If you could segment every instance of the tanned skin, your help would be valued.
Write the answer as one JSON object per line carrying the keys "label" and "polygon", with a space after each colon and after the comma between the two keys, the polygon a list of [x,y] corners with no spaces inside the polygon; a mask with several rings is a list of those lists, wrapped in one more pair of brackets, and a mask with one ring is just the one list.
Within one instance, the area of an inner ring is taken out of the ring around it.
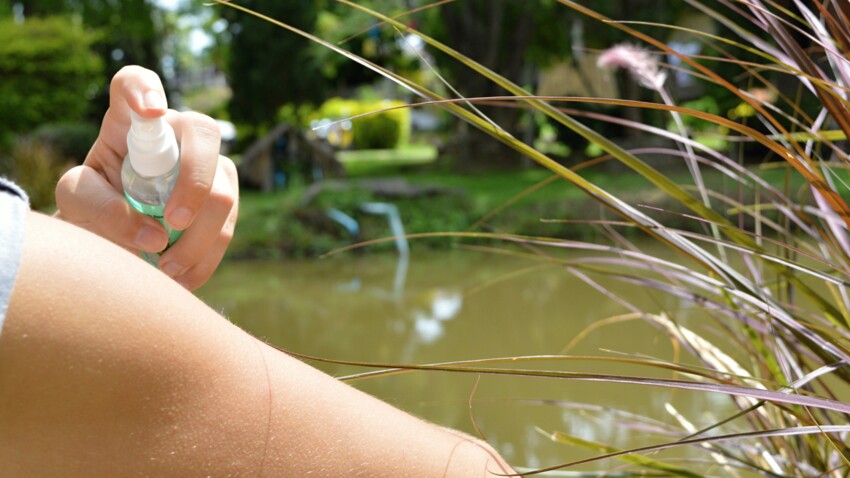
{"label": "tanned skin", "polygon": [[0,475],[36,477],[159,476],[257,476],[478,477],[515,474],[490,446],[463,434],[422,421],[338,381],[252,337],[206,306],[186,289],[133,254],[88,231],[34,212],[28,215],[20,270],[0,340]]}

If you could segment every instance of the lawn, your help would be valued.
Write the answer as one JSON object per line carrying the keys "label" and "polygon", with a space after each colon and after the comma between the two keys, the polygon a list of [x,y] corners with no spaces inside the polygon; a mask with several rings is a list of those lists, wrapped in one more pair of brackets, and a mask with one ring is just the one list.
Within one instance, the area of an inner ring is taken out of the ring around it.
{"label": "lawn", "polygon": [[[413,198],[388,198],[357,188],[323,192],[307,205],[302,200],[307,187],[297,184],[284,191],[265,193],[246,191],[242,193],[239,224],[230,252],[230,257],[296,257],[315,256],[359,241],[390,236],[386,218],[368,215],[359,208],[363,202],[390,202],[398,206],[407,233],[467,231],[483,217],[493,212],[525,190],[549,178],[552,173],[541,168],[462,175],[424,169],[405,168],[403,178],[412,184],[451,188],[455,193]],[[573,220],[616,219],[575,186],[559,179],[523,197],[478,226],[474,230],[570,238],[593,239],[599,235],[598,228],[581,223],[547,222],[542,219]],[[700,225],[680,214],[684,212],[644,179],[628,171],[606,168],[584,170],[582,174],[596,184],[637,205],[661,208],[654,214],[671,227],[694,228]],[[756,168],[759,174],[772,184],[794,196],[800,194],[803,181],[794,173],[789,174],[787,187],[784,168]],[[710,189],[738,198],[736,185],[716,172],[707,169],[703,175]],[[357,220],[362,231],[358,237],[351,237],[341,225],[330,218],[327,213],[333,207]],[[413,247],[441,248],[456,243],[456,239],[432,238],[414,241]],[[680,169],[668,173],[670,177],[682,184],[693,184],[687,171]],[[392,249],[392,243],[369,247],[369,251]],[[751,201],[754,194],[744,191],[744,201]]]}
{"label": "lawn", "polygon": [[435,147],[428,145],[407,145],[399,148],[391,149],[345,150],[336,153],[336,158],[343,166],[349,176],[360,176],[374,174],[379,174],[389,168],[401,168],[424,165],[435,162],[439,153]]}

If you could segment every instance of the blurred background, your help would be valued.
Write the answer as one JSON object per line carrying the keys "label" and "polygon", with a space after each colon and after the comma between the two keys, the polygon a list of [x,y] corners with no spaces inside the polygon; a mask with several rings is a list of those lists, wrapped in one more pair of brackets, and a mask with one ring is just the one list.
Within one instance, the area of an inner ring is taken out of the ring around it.
{"label": "blurred background", "polygon": [[[531,161],[434,106],[399,109],[346,121],[355,115],[420,101],[409,91],[327,48],[263,20],[231,8],[182,0],[132,0],[114,3],[101,0],[1,0],[0,5],[0,89],[0,167],[28,187],[35,207],[50,210],[54,180],[70,164],[83,161],[107,106],[108,79],[124,65],[139,64],[160,73],[172,108],[197,110],[220,120],[224,151],[239,165],[245,196],[242,227],[231,249],[231,257],[312,257],[355,240],[380,236],[387,223],[359,210],[360,202],[389,197],[406,213],[406,233],[462,230],[548,173],[531,167]],[[425,34],[446,43],[538,95],[583,96],[652,100],[654,93],[621,73],[596,67],[600,50],[627,40],[625,33],[599,25],[556,2],[465,1],[413,12],[431,1],[374,0],[360,3],[400,19]],[[404,34],[366,14],[331,0],[290,1],[252,0],[239,3],[330,42],[436,91],[450,96],[483,97],[505,94],[504,90],[426,45],[418,35]],[[516,104],[497,108],[479,104],[478,108],[509,133],[570,167],[602,154],[600,150],[546,117]],[[567,219],[584,209],[580,192],[551,188],[495,218],[490,226],[503,232],[579,235],[586,233],[572,225],[543,225],[537,220],[549,210],[563,211],[563,201],[571,201]],[[636,0],[599,4],[599,11],[614,18],[667,23],[711,33],[724,33],[711,18],[676,0]],[[585,124],[628,147],[662,147],[663,140],[591,115],[598,112],[667,129],[671,120],[667,112],[582,104]],[[735,117],[750,114],[727,89],[698,82],[673,59],[658,58],[681,70],[670,73],[667,84],[680,104]],[[672,48],[693,55],[701,54],[705,44],[678,30],[665,33]],[[694,134],[708,141],[723,141],[717,130],[693,121]],[[623,179],[617,186],[640,194],[644,185]],[[431,238],[419,244],[441,248],[445,241]],[[343,224],[331,208],[354,219]],[[765,156],[756,150],[749,156],[761,162]],[[718,62],[718,70],[732,67]]]}
{"label": "blurred background", "polygon": [[[545,183],[551,173],[435,106],[393,109],[356,118],[351,117],[420,101],[411,92],[319,44],[233,8],[185,0],[0,0],[0,172],[18,180],[30,193],[34,207],[51,212],[56,179],[68,168],[83,161],[108,105],[108,79],[124,65],[138,64],[160,73],[172,109],[200,111],[220,121],[224,152],[239,166],[242,194],[239,225],[225,263],[199,296],[249,331],[280,346],[317,356],[384,362],[431,362],[501,356],[561,353],[596,354],[602,349],[672,358],[674,348],[645,323],[630,322],[611,334],[589,333],[579,345],[571,341],[601,318],[615,317],[633,310],[558,267],[488,250],[497,240],[464,241],[454,237],[398,238],[407,234],[475,231],[606,242],[609,237],[582,221],[613,219],[578,189],[563,182]],[[475,419],[490,441],[514,463],[535,467],[587,455],[552,442],[535,427],[541,425],[621,448],[643,444],[643,431],[605,425],[623,408],[650,415],[671,400],[694,416],[725,410],[712,396],[691,397],[685,392],[620,391],[609,384],[573,386],[537,380],[483,378],[478,387],[475,377],[418,374],[356,382],[365,390],[434,421],[475,433],[468,404],[475,393]],[[373,0],[361,2],[451,46],[538,95],[603,97],[659,101],[624,72],[599,69],[597,62],[602,50],[630,39],[553,1],[467,0],[418,11],[428,0]],[[420,35],[404,33],[346,5],[330,0],[245,0],[238,3],[339,46],[446,96],[481,97],[503,95],[506,91],[426,44]],[[518,104],[476,107],[515,137],[633,203],[675,211],[682,209],[644,180],[603,156],[601,150],[553,121]],[[683,162],[652,152],[676,147],[660,135],[649,135],[609,118],[675,131],[669,112],[595,104],[565,104],[584,124],[631,150],[645,150],[644,159],[678,182],[692,182]],[[728,33],[718,22],[677,0],[592,1],[608,17],[678,25],[680,30],[642,26],[676,50],[693,56],[718,54],[686,32],[688,28],[722,36]],[[656,57],[668,72],[667,87],[678,103],[742,122],[755,113],[726,88],[697,81],[675,57]],[[731,142],[722,126],[684,118],[693,138],[750,165],[771,161],[770,153],[755,146]],[[633,304],[675,308],[674,300],[643,288],[609,285]],[[741,70],[728,62],[713,63],[720,75],[737,81]],[[382,237],[387,240],[322,259],[321,254]],[[670,214],[667,226],[695,227],[686,217]],[[356,371],[349,366],[318,365],[336,376]],[[723,176],[706,172],[705,182],[722,188]],[[503,210],[499,207],[529,188],[537,188]],[[680,315],[679,321],[700,320],[699,310]],[[599,407],[575,413],[577,402]],[[772,92],[752,89],[769,103]],[[636,242],[640,233],[625,231]]]}

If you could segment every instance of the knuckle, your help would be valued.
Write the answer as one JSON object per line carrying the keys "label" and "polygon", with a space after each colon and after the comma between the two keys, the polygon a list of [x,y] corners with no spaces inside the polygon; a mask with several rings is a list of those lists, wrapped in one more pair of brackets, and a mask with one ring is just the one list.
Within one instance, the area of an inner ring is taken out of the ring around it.
{"label": "knuckle", "polygon": [[232,208],[228,217],[226,221],[225,228],[228,228],[232,235],[235,230],[237,222],[238,216],[238,207]]}
{"label": "knuckle", "polygon": [[183,187],[188,194],[184,195],[182,199],[201,203],[208,200],[208,194],[211,190],[211,183],[205,176],[203,172],[196,169],[189,172]]}
{"label": "knuckle", "polygon": [[234,236],[234,228],[229,225],[231,224],[225,224],[225,227],[220,231],[219,239],[226,244],[230,244]]}
{"label": "knuckle", "polygon": [[116,84],[127,80],[125,79],[133,75],[133,72],[141,67],[134,65],[123,66],[112,78],[112,84]]}
{"label": "knuckle", "polygon": [[77,166],[72,168],[62,175],[58,181],[54,193],[57,205],[60,209],[68,204],[70,197],[73,193],[74,185],[82,170],[83,166]]}
{"label": "knuckle", "polygon": [[186,289],[190,291],[194,291],[196,289],[201,285],[197,279],[190,273],[188,273],[183,275],[176,278],[175,279],[178,283]]}
{"label": "knuckle", "polygon": [[202,263],[190,268],[186,273],[174,279],[184,287],[189,290],[195,290],[206,282],[211,275],[212,271],[204,264]]}
{"label": "knuckle", "polygon": [[234,196],[238,196],[239,192],[238,174],[238,170],[233,161],[228,157],[220,155],[218,163],[221,171],[225,176]]}
{"label": "knuckle", "polygon": [[219,155],[218,163],[228,177],[233,178],[237,177],[238,171],[236,167],[234,162],[227,156]]}
{"label": "knuckle", "polygon": [[221,261],[221,258],[205,257],[204,260],[193,267],[187,272],[178,278],[178,281],[185,287],[190,290],[194,290],[203,285],[213,274]]}
{"label": "knuckle", "polygon": [[235,197],[227,191],[222,190],[214,187],[207,201],[212,205],[216,208],[214,209],[227,213],[232,209],[236,202]]}
{"label": "knuckle", "polygon": [[93,221],[96,227],[99,231],[116,230],[121,230],[126,229],[126,218],[128,210],[128,206],[122,197],[118,196],[112,196],[100,204],[97,208],[95,212]]}
{"label": "knuckle", "polygon": [[128,78],[140,77],[144,77],[148,78],[157,77],[156,73],[151,70],[138,65],[126,65],[119,70],[114,77],[124,80]]}
{"label": "knuckle", "polygon": [[144,68],[136,65],[128,65],[121,68],[113,77],[110,84],[110,89],[123,88],[133,78],[141,74],[143,74]]}
{"label": "knuckle", "polygon": [[190,123],[194,131],[201,136],[218,139],[220,138],[220,129],[217,123],[211,117],[195,112],[187,112]]}

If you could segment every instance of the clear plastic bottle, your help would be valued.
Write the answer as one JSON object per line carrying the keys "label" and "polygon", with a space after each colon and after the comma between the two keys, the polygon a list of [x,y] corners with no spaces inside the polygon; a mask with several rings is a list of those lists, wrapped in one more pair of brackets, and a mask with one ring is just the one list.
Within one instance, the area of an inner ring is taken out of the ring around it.
{"label": "clear plastic bottle", "polygon": [[[138,211],[156,219],[165,227],[169,234],[168,249],[180,236],[183,231],[170,229],[164,219],[164,209],[179,175],[179,151],[173,128],[161,117],[152,119],[144,118],[131,111],[131,126],[127,137],[128,153],[123,162],[121,176],[125,195],[130,205]],[[159,254],[142,252],[142,256],[155,267],[158,263]]]}

